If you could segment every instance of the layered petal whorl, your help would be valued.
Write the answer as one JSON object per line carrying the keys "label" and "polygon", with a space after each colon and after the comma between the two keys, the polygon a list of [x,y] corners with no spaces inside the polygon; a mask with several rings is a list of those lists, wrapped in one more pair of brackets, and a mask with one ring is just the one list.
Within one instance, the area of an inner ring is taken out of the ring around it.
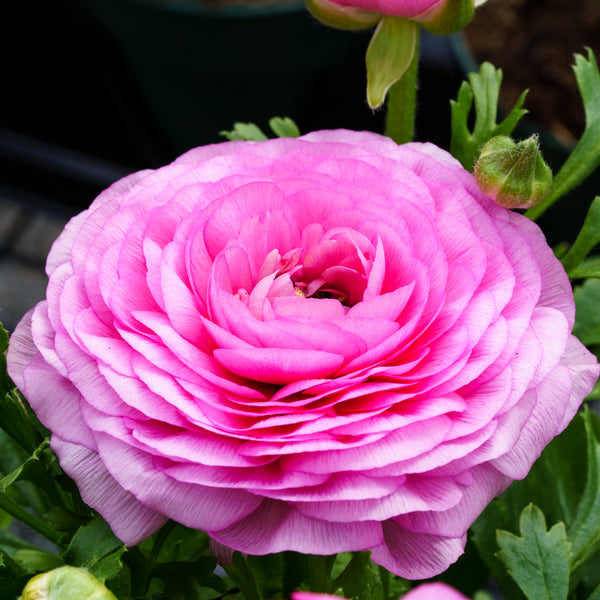
{"label": "layered petal whorl", "polygon": [[162,169],[134,174],[113,185],[70,222],[48,256],[48,297],[26,316],[13,334],[8,358],[10,373],[44,424],[53,432],[52,445],[65,471],[76,481],[86,502],[103,515],[126,545],[140,542],[169,519],[206,531],[219,543],[253,555],[288,550],[316,554],[372,549],[373,560],[405,578],[427,578],[442,571],[461,554],[468,527],[491,499],[527,472],[550,439],[564,429],[598,376],[598,363],[570,333],[575,313],[569,281],[537,226],[521,215],[499,207],[480,192],[472,176],[445,152],[429,144],[398,145],[377,134],[324,130],[295,139],[225,143],[194,149]]}

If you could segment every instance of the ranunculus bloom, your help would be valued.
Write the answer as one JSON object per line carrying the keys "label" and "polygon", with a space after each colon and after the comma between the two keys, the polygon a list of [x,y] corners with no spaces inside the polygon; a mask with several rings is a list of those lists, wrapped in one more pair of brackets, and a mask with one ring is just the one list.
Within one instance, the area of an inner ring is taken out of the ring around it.
{"label": "ranunculus bloom", "polygon": [[[437,582],[421,584],[400,598],[403,600],[468,600],[465,596],[453,588],[443,583]],[[291,595],[292,600],[344,600],[337,596],[328,594],[316,593],[304,591],[294,591]]]}
{"label": "ranunculus bloom", "polygon": [[222,143],[192,150],[167,167],[131,175],[113,185],[68,224],[49,255],[47,298],[24,318],[13,335],[8,359],[11,375],[52,435],[52,445],[65,471],[76,481],[85,501],[103,515],[126,545],[136,544],[171,519],[208,532],[217,542],[254,555],[289,550],[319,554],[372,549],[374,561],[407,578],[425,578],[442,571],[462,553],[467,528],[491,499],[527,472],[545,445],[566,426],[599,374],[595,358],[570,334],[575,311],[569,281],[535,223],[496,204],[479,191],[474,178],[447,153],[429,144],[399,145],[377,134],[322,130],[297,139]]}
{"label": "ranunculus bloom", "polygon": [[[433,20],[444,14],[450,2],[449,0],[315,0],[318,2],[331,2],[338,5],[350,7],[375,13],[406,18],[417,21],[426,22]],[[452,2],[460,1],[467,3],[470,1],[471,8],[483,4],[486,0],[452,0]]]}

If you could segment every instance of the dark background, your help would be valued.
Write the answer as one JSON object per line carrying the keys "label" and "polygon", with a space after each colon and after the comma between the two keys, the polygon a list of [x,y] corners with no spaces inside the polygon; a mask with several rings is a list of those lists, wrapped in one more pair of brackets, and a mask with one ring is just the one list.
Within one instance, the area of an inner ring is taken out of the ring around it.
{"label": "dark background", "polygon": [[[166,163],[191,146],[224,140],[217,132],[231,127],[234,121],[255,121],[266,130],[269,116],[291,116],[304,133],[313,129],[341,127],[382,131],[383,112],[374,113],[366,106],[364,54],[371,33],[337,32],[315,22],[307,13],[281,15],[281,38],[262,28],[269,17],[262,15],[246,19],[178,14],[175,21],[164,11],[144,7],[143,3],[108,0],[88,3],[65,0],[5,3],[2,12],[2,91],[0,95],[0,184],[35,194],[76,211],[88,205],[98,192],[123,173],[142,168],[154,168]],[[418,137],[447,146],[449,119],[448,99],[454,95],[460,78],[445,38],[426,37],[422,50]],[[158,118],[140,81],[140,73],[155,75],[160,101],[172,109]],[[118,39],[120,24],[107,27],[94,12],[102,3],[133,29]],[[280,63],[291,65],[284,75],[262,59],[266,55],[281,56]],[[185,135],[170,134],[163,120],[171,118]],[[201,46],[191,52],[183,36],[195,37]],[[251,86],[255,79],[264,99],[262,108]],[[298,35],[286,29],[292,18],[300,22]],[[181,81],[194,84],[184,90],[178,87]],[[137,60],[127,56],[127,49],[138,53]],[[274,82],[271,90],[265,82],[271,74]],[[245,87],[235,85],[246,74]],[[304,49],[290,47],[304,40]],[[205,106],[214,97],[219,106]],[[182,63],[178,71],[169,60]],[[290,88],[294,98],[281,92]],[[215,29],[215,39],[205,39]],[[265,48],[251,52],[261,43]],[[242,72],[233,72],[240,64]]]}

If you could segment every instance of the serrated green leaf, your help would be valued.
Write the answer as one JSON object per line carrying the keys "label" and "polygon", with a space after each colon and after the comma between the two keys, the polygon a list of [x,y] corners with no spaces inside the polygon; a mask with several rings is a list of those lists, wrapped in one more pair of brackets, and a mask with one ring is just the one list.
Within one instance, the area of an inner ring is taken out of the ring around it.
{"label": "serrated green leaf", "polygon": [[220,135],[226,138],[230,141],[264,141],[268,139],[267,137],[258,126],[253,123],[247,123],[235,122],[233,130],[229,131],[224,130],[220,132]]}
{"label": "serrated green leaf", "polygon": [[532,504],[523,510],[520,519],[520,537],[506,531],[497,531],[497,539],[501,550],[497,555],[505,564],[508,571],[529,600],[566,600],[569,588],[571,545],[568,541],[564,523],[558,523],[547,531],[545,517],[541,510]]}
{"label": "serrated green leaf", "polygon": [[401,78],[408,69],[414,56],[417,41],[418,25],[413,21],[399,17],[385,16],[379,21],[368,47],[366,55],[367,79],[367,98],[370,108],[377,108],[382,105],[390,87]]}
{"label": "serrated green leaf", "polygon": [[588,48],[587,60],[583,55],[576,54],[573,68],[584,107],[586,123],[584,132],[575,147],[554,178],[553,184],[549,194],[541,203],[525,212],[527,216],[535,220],[557,201],[587,178],[600,164],[600,74],[596,60],[592,50]]}
{"label": "serrated green leaf", "polygon": [[123,548],[123,544],[114,534],[107,523],[100,517],[96,517],[87,524],[79,528],[71,540],[66,553],[65,557],[68,563],[81,568],[92,569],[96,563],[113,553],[119,551]]}
{"label": "serrated green leaf", "polygon": [[[456,101],[451,100],[451,137],[450,152],[468,170],[472,172],[481,147],[491,138],[499,135],[510,136],[518,122],[527,111],[522,108],[527,91],[524,91],[508,115],[498,125],[497,121],[499,93],[502,80],[502,71],[495,68],[491,63],[483,62],[478,73],[472,73],[468,75],[469,82],[462,82]],[[468,121],[473,104],[475,109],[475,120],[473,130],[469,130]]]}
{"label": "serrated green leaf", "polygon": [[269,120],[269,125],[272,131],[279,137],[286,137],[295,138],[300,136],[300,130],[294,121],[288,117],[274,117]]}
{"label": "serrated green leaf", "polygon": [[122,555],[126,552],[127,548],[123,545],[115,551],[102,558],[89,567],[89,572],[101,582],[104,583],[108,580],[116,578],[123,568]]}

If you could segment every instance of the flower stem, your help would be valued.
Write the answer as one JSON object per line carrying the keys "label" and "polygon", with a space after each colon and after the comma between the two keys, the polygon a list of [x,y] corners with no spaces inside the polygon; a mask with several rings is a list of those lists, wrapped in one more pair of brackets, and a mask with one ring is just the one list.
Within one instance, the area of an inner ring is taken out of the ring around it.
{"label": "flower stem", "polygon": [[63,541],[63,535],[29,512],[5,493],[0,493],[0,508],[13,517],[27,526],[31,529],[58,546],[61,546]]}
{"label": "flower stem", "polygon": [[406,143],[412,141],[414,136],[416,105],[419,46],[419,29],[417,28],[417,38],[413,58],[407,70],[401,78],[389,88],[386,109],[386,115],[385,134],[399,144]]}

